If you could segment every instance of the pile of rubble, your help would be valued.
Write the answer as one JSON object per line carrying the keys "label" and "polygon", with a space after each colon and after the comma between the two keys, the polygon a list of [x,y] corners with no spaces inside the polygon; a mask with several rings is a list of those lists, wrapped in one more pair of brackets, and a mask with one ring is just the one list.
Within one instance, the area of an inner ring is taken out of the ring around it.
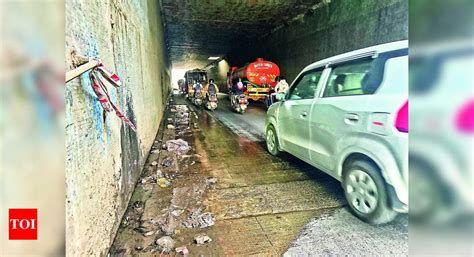
{"label": "pile of rubble", "polygon": [[[197,122],[192,123],[191,117],[197,118],[197,114],[191,112],[186,105],[174,105],[169,109],[173,117],[167,119],[166,129],[162,140],[157,140],[153,146],[150,155],[151,160],[144,175],[140,181],[143,186],[151,186],[155,185],[166,190],[172,187],[171,198],[168,207],[162,209],[163,205],[155,202],[150,202],[135,201],[131,206],[131,211],[122,222],[122,227],[133,226],[133,230],[143,235],[143,244],[136,245],[134,250],[141,252],[154,252],[169,253],[174,251],[179,254],[186,256],[190,253],[185,245],[175,248],[174,236],[180,233],[180,228],[186,229],[203,228],[215,225],[215,215],[204,211],[201,205],[201,200],[206,190],[213,187],[217,183],[217,179],[212,177],[200,177],[196,175],[192,179],[193,183],[181,185],[175,180],[191,165],[195,164],[201,156],[192,152],[193,149],[185,138],[193,131],[189,125],[193,123],[193,130],[198,128]],[[211,243],[212,239],[204,233],[195,234],[192,244],[201,245]],[[154,207],[161,208],[156,215],[143,214],[148,204]]]}

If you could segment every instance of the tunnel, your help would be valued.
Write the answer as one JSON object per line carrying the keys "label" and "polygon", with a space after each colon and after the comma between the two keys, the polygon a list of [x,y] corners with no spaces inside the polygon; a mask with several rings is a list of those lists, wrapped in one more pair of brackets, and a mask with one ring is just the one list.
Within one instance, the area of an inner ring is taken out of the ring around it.
{"label": "tunnel", "polygon": [[[69,255],[127,256],[134,254],[163,254],[156,240],[167,236],[176,241],[171,250],[185,245],[192,256],[197,254],[234,255],[279,255],[284,253],[306,224],[315,217],[330,217],[336,208],[346,209],[339,182],[322,172],[313,174],[311,166],[289,155],[277,160],[266,152],[264,131],[266,107],[260,102],[250,102],[248,112],[242,115],[232,113],[227,98],[229,72],[261,58],[278,65],[281,74],[290,85],[306,66],[329,57],[376,45],[408,39],[408,0],[154,0],[132,1],[126,0],[92,1],[71,0],[66,2],[66,68],[71,71],[82,65],[81,59],[95,57],[109,70],[120,77],[121,86],[108,86],[108,99],[119,107],[121,115],[104,110],[87,72],[68,83],[65,90],[66,108],[66,248]],[[213,78],[222,96],[214,113],[197,108],[184,99],[173,94],[186,71],[200,69],[206,72],[206,80]],[[375,235],[392,244],[395,252],[406,246],[405,219],[392,226],[373,229],[353,225],[341,230],[342,234],[357,230],[367,237]],[[176,224],[173,232],[165,231],[171,220],[192,211],[188,200],[195,198],[203,205],[198,215],[205,220],[204,214],[212,212],[215,225],[208,231],[205,226]],[[187,139],[191,150],[174,161],[167,159],[167,140]],[[189,130],[178,131],[177,115],[184,110],[182,106],[189,106]],[[341,226],[355,218],[344,212],[331,225],[316,222],[319,227],[331,232],[331,226]],[[206,246],[197,246],[192,237],[199,232],[205,232],[214,240]],[[171,213],[172,206],[189,206]],[[298,196],[285,196],[285,192],[300,192]],[[378,245],[372,252],[381,251],[384,245]],[[318,233],[322,239],[330,234]],[[217,177],[217,185],[209,178]],[[244,156],[254,156],[247,162]],[[310,244],[325,243],[317,240]],[[255,168],[263,171],[250,172]],[[240,165],[248,168],[236,169]],[[333,244],[347,244],[339,241]]]}

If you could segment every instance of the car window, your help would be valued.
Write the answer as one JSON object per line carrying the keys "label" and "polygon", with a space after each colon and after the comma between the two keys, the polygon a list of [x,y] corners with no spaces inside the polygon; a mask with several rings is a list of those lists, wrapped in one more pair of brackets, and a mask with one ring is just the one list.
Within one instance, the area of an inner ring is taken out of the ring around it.
{"label": "car window", "polygon": [[323,94],[323,97],[348,96],[353,95],[357,95],[372,94],[375,90],[369,89],[368,87],[370,80],[370,72],[373,60],[372,58],[365,60],[343,64],[333,67],[326,87]]}
{"label": "car window", "polygon": [[315,97],[315,93],[318,85],[318,83],[321,78],[322,74],[322,70],[318,70],[320,71],[312,71],[306,74],[297,82],[295,86],[291,87],[289,93],[288,100],[312,99]]}

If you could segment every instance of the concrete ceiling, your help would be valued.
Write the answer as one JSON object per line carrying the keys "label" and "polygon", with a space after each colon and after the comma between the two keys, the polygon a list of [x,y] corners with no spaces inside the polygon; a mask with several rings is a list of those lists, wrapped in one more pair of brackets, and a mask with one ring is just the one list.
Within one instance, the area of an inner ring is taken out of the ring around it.
{"label": "concrete ceiling", "polygon": [[274,29],[284,24],[288,24],[294,17],[305,13],[323,0],[161,0],[168,46],[173,68],[190,69],[203,67],[212,62],[207,59],[211,56],[217,56],[221,57],[228,53],[241,44],[260,38]]}

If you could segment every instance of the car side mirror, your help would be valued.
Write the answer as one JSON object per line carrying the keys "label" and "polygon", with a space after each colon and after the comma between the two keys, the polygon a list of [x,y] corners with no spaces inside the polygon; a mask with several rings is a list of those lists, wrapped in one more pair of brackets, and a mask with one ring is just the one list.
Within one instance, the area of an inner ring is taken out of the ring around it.
{"label": "car side mirror", "polygon": [[282,93],[278,93],[277,95],[276,93],[276,99],[279,101],[285,101],[286,99],[286,94]]}

